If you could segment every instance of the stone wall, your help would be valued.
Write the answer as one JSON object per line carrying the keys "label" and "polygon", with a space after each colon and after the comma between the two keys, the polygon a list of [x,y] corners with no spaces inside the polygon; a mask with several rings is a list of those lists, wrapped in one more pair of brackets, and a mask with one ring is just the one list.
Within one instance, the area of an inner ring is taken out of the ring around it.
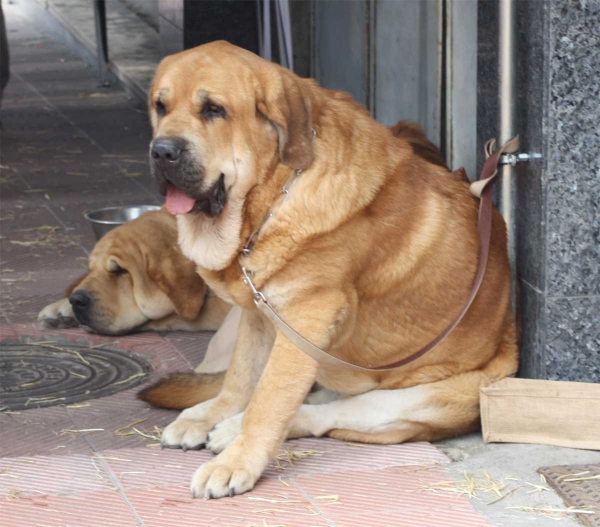
{"label": "stone wall", "polygon": [[[523,333],[521,376],[529,377],[600,382],[600,51],[600,5],[599,1],[545,0],[518,2],[518,127],[523,152],[542,153],[542,160],[519,166],[517,180],[518,266]],[[479,19],[479,63],[478,138],[481,146],[486,139],[495,135],[498,105],[495,72],[497,65],[497,2],[480,2]]]}
{"label": "stone wall", "polygon": [[579,379],[600,382],[600,2],[596,0],[552,0],[546,14],[548,18],[548,106],[544,129],[547,140],[545,156],[547,160],[546,204],[546,298],[546,375],[551,378]]}

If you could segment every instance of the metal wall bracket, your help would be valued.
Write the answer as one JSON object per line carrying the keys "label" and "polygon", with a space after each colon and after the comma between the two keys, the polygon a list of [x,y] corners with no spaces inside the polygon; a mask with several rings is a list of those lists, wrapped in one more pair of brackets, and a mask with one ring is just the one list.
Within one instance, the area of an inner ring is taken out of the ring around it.
{"label": "metal wall bracket", "polygon": [[531,154],[523,153],[506,153],[501,156],[498,162],[498,166],[504,165],[508,165],[515,166],[519,163],[529,162],[529,161],[542,158],[542,154],[536,153]]}

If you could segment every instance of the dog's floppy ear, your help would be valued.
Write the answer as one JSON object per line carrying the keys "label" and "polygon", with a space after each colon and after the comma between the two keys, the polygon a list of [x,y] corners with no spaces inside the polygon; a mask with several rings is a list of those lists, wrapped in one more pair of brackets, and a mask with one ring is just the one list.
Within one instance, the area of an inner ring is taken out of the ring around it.
{"label": "dog's floppy ear", "polygon": [[287,70],[280,68],[278,74],[268,74],[263,82],[264,97],[257,101],[257,110],[276,126],[278,134],[279,155],[282,163],[294,169],[306,169],[311,163],[313,159],[313,151],[312,106],[309,81],[300,78]]}
{"label": "dog's floppy ear", "polygon": [[203,305],[208,288],[205,283],[195,270],[195,265],[184,257],[176,247],[172,246],[158,254],[148,258],[148,276],[169,298],[173,304],[178,315],[185,320],[192,320],[198,316]]}

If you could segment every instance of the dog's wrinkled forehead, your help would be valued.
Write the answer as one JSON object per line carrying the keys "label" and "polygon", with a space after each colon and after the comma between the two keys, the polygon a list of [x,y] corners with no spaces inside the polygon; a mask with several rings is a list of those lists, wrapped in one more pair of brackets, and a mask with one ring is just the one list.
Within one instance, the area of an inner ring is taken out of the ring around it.
{"label": "dog's wrinkled forehead", "polygon": [[[312,137],[312,122],[313,104],[311,96],[314,85],[309,81],[301,79],[285,68],[261,58],[251,52],[224,42],[213,42],[166,58],[160,65],[151,90],[150,115],[155,135],[181,135],[183,130],[187,139],[200,137],[206,144],[209,137],[211,145],[224,145],[227,133],[232,133],[237,137],[243,137],[247,143],[256,142],[256,137],[264,139],[263,144],[272,143],[272,132],[276,130],[280,161],[293,169],[306,169],[313,161]],[[269,123],[269,138],[263,135],[265,122]]]}
{"label": "dog's wrinkled forehead", "polygon": [[117,260],[123,264],[132,265],[131,262],[136,261],[136,245],[132,240],[132,236],[127,232],[131,232],[131,227],[128,231],[121,228],[118,228],[110,231],[97,242],[89,257],[89,270],[110,270],[110,261]]}
{"label": "dog's wrinkled forehead", "polygon": [[254,68],[250,67],[250,62],[258,58],[251,53],[224,42],[214,42],[167,57],[159,66],[152,87],[152,102],[159,101],[188,109],[192,106],[201,105],[209,99],[213,102],[235,106],[255,98],[257,84]]}

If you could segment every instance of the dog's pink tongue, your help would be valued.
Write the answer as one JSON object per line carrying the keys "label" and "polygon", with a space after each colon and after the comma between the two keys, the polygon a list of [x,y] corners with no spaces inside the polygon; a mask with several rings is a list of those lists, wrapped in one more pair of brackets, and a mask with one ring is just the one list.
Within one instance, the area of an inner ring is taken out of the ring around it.
{"label": "dog's pink tongue", "polygon": [[165,205],[167,209],[171,214],[180,215],[190,212],[193,208],[195,203],[195,199],[188,196],[176,187],[170,183],[167,184],[166,201]]}

